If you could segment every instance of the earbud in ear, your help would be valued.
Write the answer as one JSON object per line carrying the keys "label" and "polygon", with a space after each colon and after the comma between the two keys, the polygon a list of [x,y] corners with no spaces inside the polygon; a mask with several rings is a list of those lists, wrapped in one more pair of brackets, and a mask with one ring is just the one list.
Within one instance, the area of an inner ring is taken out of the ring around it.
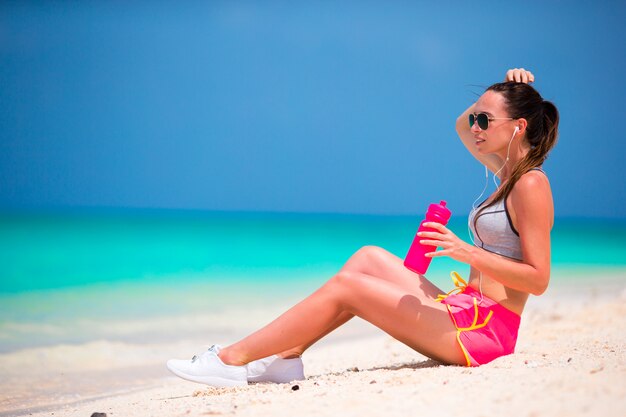
{"label": "earbud in ear", "polygon": [[520,129],[517,125],[515,128],[514,135],[518,133],[517,132],[521,131],[520,130]]}

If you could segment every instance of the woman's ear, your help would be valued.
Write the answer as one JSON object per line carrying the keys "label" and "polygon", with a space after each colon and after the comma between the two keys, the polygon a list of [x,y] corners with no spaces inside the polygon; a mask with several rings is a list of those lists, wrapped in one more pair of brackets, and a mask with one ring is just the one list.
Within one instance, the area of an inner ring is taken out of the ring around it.
{"label": "woman's ear", "polygon": [[518,134],[522,134],[522,136],[525,132],[527,127],[527,120],[524,118],[519,118],[521,119],[517,119]]}

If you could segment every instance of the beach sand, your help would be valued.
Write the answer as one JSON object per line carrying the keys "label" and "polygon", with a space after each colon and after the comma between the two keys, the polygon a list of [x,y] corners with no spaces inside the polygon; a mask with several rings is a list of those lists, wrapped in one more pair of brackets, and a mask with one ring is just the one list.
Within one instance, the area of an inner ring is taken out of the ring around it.
{"label": "beach sand", "polygon": [[[356,318],[321,341],[303,355],[307,380],[285,384],[251,384],[246,387],[216,389],[184,381],[169,374],[164,365],[167,358],[192,356],[203,348],[196,339],[148,344],[101,341],[80,344],[22,350],[0,355],[0,415],[65,416],[89,416],[94,412],[103,412],[110,416],[331,416],[498,416],[625,416],[626,412],[626,294],[622,286],[626,281],[626,274],[621,273],[609,280],[585,281],[554,285],[541,297],[531,297],[523,316],[516,353],[477,368],[442,365],[415,352],[368,323]],[[228,336],[233,341],[251,331],[250,316],[262,324],[286,306],[277,306],[246,317],[229,316],[236,331]],[[225,340],[204,341],[210,343],[227,344]]]}

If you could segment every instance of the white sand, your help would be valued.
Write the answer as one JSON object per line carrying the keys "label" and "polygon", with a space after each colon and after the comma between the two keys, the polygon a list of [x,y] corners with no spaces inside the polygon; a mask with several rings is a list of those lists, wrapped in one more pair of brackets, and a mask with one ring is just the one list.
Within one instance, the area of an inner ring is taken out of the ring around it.
{"label": "white sand", "polygon": [[[67,416],[88,416],[97,411],[112,416],[197,416],[220,415],[247,416],[460,416],[625,416],[626,411],[626,293],[622,287],[626,280],[624,275],[607,282],[553,286],[541,297],[531,299],[523,316],[516,353],[477,368],[443,366],[420,355],[360,319],[353,320],[311,348],[303,357],[307,379],[296,384],[252,384],[246,387],[214,389],[169,376],[163,362],[170,357],[185,357],[203,348],[196,340],[148,345],[100,341],[82,345],[32,349],[0,355],[0,415]],[[262,324],[278,312],[278,308],[255,316]],[[233,337],[239,337],[251,329],[240,322]]]}

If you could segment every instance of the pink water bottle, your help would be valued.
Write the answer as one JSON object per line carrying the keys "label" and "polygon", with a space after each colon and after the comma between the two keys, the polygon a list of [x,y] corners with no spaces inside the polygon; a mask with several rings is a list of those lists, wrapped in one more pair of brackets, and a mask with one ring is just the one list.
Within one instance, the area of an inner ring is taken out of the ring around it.
{"label": "pink water bottle", "polygon": [[[405,258],[404,265],[411,270],[420,274],[425,274],[433,258],[425,257],[426,253],[435,251],[438,247],[419,244],[420,240],[427,239],[416,234],[407,254]],[[439,204],[430,204],[425,219],[421,223],[418,232],[439,232],[435,229],[423,226],[425,222],[435,222],[446,225],[451,216],[451,212],[446,206],[446,202],[442,200]]]}

